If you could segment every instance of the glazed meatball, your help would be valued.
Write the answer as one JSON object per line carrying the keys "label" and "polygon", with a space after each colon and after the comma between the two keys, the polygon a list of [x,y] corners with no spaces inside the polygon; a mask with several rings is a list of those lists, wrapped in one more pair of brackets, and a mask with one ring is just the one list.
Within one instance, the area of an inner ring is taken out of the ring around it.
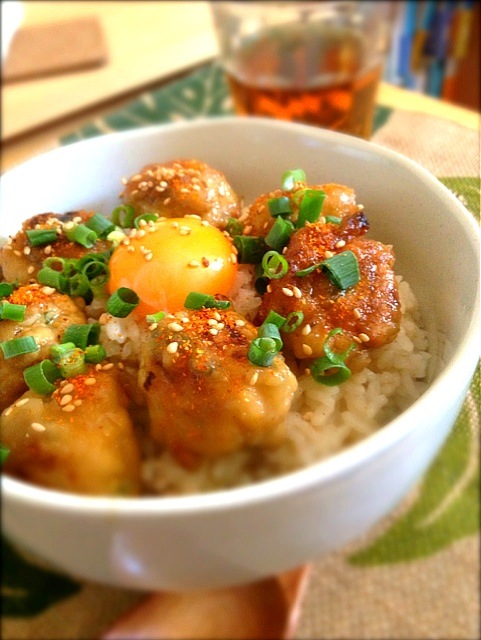
{"label": "glazed meatball", "polygon": [[139,380],[146,394],[150,418],[150,427],[153,438],[167,447],[179,461],[187,466],[200,457],[213,457],[252,446],[273,446],[280,443],[284,437],[282,422],[289,410],[297,387],[297,380],[279,354],[269,367],[252,365],[247,356],[250,343],[257,335],[256,327],[231,310],[202,309],[164,317],[153,330],[148,331],[142,347]]}
{"label": "glazed meatball", "polygon": [[168,218],[195,215],[222,229],[226,227],[229,218],[239,218],[241,210],[241,202],[221,172],[198,160],[178,160],[169,162],[149,164],[125,182],[125,187],[120,196],[124,204],[132,206],[136,215],[151,213]]}
{"label": "glazed meatball", "polygon": [[[3,272],[4,279],[10,282],[16,281],[22,284],[26,284],[35,279],[45,259],[51,257],[56,257],[78,259],[88,253],[98,253],[106,251],[112,247],[112,243],[98,239],[92,248],[86,248],[80,244],[67,238],[65,231],[76,224],[85,224],[95,213],[82,210],[63,214],[45,213],[34,216],[23,223],[22,228],[15,236],[9,239],[7,244],[0,251],[0,268]],[[42,229],[55,231],[58,239],[45,245],[33,246],[27,238],[26,230]]]}
{"label": "glazed meatball", "polygon": [[63,381],[52,395],[40,395],[29,390],[2,413],[0,420],[2,432],[2,442],[10,451],[3,467],[4,472],[24,480],[46,487],[79,494],[121,496],[138,495],[140,488],[140,453],[133,426],[127,411],[127,399],[118,381],[115,369],[98,371],[92,368],[84,374]]}
{"label": "glazed meatball", "polygon": [[275,222],[275,218],[269,212],[268,200],[284,197],[289,198],[292,210],[291,219],[295,222],[299,209],[299,202],[295,194],[301,195],[303,190],[323,191],[326,195],[321,211],[322,217],[331,216],[342,218],[354,214],[359,210],[359,206],[356,202],[356,194],[352,188],[334,183],[310,186],[303,182],[297,181],[291,191],[278,189],[262,195],[255,199],[242,217],[245,235],[260,236],[265,237]]}
{"label": "glazed meatball", "polygon": [[38,284],[32,284],[19,287],[7,299],[9,303],[26,305],[25,316],[22,322],[4,319],[0,321],[0,342],[6,341],[25,336],[33,336],[39,349],[34,352],[5,359],[3,352],[0,349],[0,411],[14,402],[27,388],[23,376],[24,369],[50,356],[50,346],[60,343],[64,330],[71,324],[84,324],[85,316],[83,312],[71,298],[52,289]]}
{"label": "glazed meatball", "polygon": [[[342,329],[333,339],[334,351],[343,352],[354,342],[357,347],[349,358],[354,370],[362,368],[367,363],[366,350],[384,345],[394,340],[399,330],[401,318],[401,310],[397,285],[393,269],[394,259],[392,247],[363,237],[368,229],[368,224],[363,212],[343,218],[341,223],[317,223],[305,226],[292,235],[284,255],[289,267],[286,276],[271,280],[263,299],[259,315],[260,320],[264,319],[271,309],[286,317],[291,312],[301,311],[303,315],[302,323],[293,332],[285,334],[284,349],[300,359],[315,358],[324,356],[324,345],[328,335],[334,329]],[[298,273],[344,251],[352,251],[358,264],[360,279],[358,283],[344,290],[335,285],[320,268],[300,277]]]}

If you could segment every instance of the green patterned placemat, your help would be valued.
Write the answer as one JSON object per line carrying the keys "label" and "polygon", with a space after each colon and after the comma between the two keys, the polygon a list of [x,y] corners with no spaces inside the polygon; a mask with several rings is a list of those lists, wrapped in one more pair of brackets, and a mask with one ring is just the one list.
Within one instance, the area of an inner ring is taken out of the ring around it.
{"label": "green patterned placemat", "polygon": [[[61,142],[65,144],[111,132],[128,130],[154,124],[202,118],[212,116],[224,116],[233,115],[233,108],[224,74],[217,64],[210,64],[188,76],[163,88],[144,94],[123,109],[91,123],[78,131],[62,138]],[[376,106],[373,128],[374,132],[387,121],[391,112],[387,107]]]}

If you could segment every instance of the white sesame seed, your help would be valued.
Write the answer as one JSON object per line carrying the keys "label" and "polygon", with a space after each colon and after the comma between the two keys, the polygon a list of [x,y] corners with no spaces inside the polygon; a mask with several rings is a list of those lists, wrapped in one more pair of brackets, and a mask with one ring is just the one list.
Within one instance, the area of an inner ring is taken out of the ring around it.
{"label": "white sesame seed", "polygon": [[62,411],[66,412],[70,412],[74,411],[75,407],[73,404],[67,404],[67,405],[62,407]]}
{"label": "white sesame seed", "polygon": [[193,268],[200,267],[201,265],[201,263],[197,260],[194,259],[189,261],[188,266]]}
{"label": "white sesame seed", "polygon": [[288,287],[283,287],[282,289],[282,293],[288,297],[292,297],[294,296],[294,292],[290,289],[286,288]]}
{"label": "white sesame seed", "polygon": [[56,291],[55,288],[47,286],[43,286],[41,290],[45,295],[51,295]]}
{"label": "white sesame seed", "polygon": [[63,394],[61,395],[71,393],[75,388],[73,384],[72,383],[68,383],[61,387],[60,393]]}
{"label": "white sesame seed", "polygon": [[32,422],[31,424],[31,428],[36,431],[39,432],[45,431],[46,430],[45,426],[40,423],[36,422]]}
{"label": "white sesame seed", "polygon": [[59,406],[64,406],[70,404],[73,398],[71,394],[66,393],[61,399],[59,403],[61,405]]}
{"label": "white sesame seed", "polygon": [[302,328],[301,333],[303,335],[309,335],[311,331],[311,325],[309,324],[307,324]]}
{"label": "white sesame seed", "polygon": [[238,319],[235,321],[235,325],[239,327],[241,327],[245,326],[245,321],[240,319]]}
{"label": "white sesame seed", "polygon": [[172,342],[167,345],[166,349],[168,353],[173,354],[177,352],[179,344],[178,342]]}
{"label": "white sesame seed", "polygon": [[172,331],[177,332],[183,331],[183,329],[182,325],[177,322],[172,322],[168,324],[168,328]]}
{"label": "white sesame seed", "polygon": [[25,246],[23,250],[23,253],[26,255],[30,255],[31,251],[31,247],[29,246]]}
{"label": "white sesame seed", "polygon": [[13,407],[11,406],[7,408],[4,412],[4,416],[7,416],[11,414],[13,410]]}
{"label": "white sesame seed", "polygon": [[20,407],[27,403],[29,400],[29,398],[25,398],[18,400],[15,404],[16,407]]}
{"label": "white sesame seed", "polygon": [[346,245],[346,241],[341,239],[335,245],[336,248],[341,248],[345,246]]}
{"label": "white sesame seed", "polygon": [[257,383],[259,376],[259,372],[257,371],[255,371],[251,378],[249,382],[250,386],[255,386],[256,382]]}
{"label": "white sesame seed", "polygon": [[216,310],[213,315],[213,316],[218,322],[221,321],[221,317],[219,313]]}
{"label": "white sesame seed", "polygon": [[21,257],[22,255],[22,253],[18,250],[14,250],[14,255],[18,257]]}
{"label": "white sesame seed", "polygon": [[217,325],[217,320],[214,319],[214,318],[210,318],[207,320],[207,324],[210,326],[214,326]]}
{"label": "white sesame seed", "polygon": [[359,337],[362,342],[368,342],[370,341],[370,337],[365,333],[360,333],[358,337]]}
{"label": "white sesame seed", "polygon": [[308,356],[312,355],[313,351],[311,347],[307,344],[303,343],[302,346],[302,350],[304,354]]}
{"label": "white sesame seed", "polygon": [[218,329],[217,329],[213,327],[214,328],[209,329],[209,332],[213,335],[217,335],[218,333]]}
{"label": "white sesame seed", "polygon": [[180,227],[179,231],[180,235],[185,235],[183,236],[190,235],[191,231],[191,228],[187,226],[184,225]]}
{"label": "white sesame seed", "polygon": [[28,275],[29,274],[31,274],[35,271],[35,267],[32,265],[30,265],[27,270]]}
{"label": "white sesame seed", "polygon": [[114,364],[112,363],[108,363],[102,366],[102,370],[105,371],[111,370],[114,366]]}
{"label": "white sesame seed", "polygon": [[294,286],[293,289],[294,297],[297,297],[295,298],[300,299],[302,296],[302,291],[296,286]]}
{"label": "white sesame seed", "polygon": [[361,313],[359,309],[357,308],[356,307],[353,311],[353,314],[356,319],[360,319],[361,317]]}
{"label": "white sesame seed", "polygon": [[94,385],[97,382],[95,377],[91,377],[86,379],[85,380],[85,385],[90,386]]}

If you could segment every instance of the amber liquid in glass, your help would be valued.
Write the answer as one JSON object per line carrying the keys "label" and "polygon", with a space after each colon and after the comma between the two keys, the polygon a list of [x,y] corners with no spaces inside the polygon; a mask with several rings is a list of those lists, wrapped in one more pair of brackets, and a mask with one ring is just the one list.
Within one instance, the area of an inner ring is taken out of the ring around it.
{"label": "amber liquid in glass", "polygon": [[236,112],[241,115],[252,115],[270,117],[315,125],[369,139],[371,133],[376,93],[382,73],[382,63],[378,60],[364,71],[364,54],[361,39],[353,32],[332,29],[321,32],[314,29],[304,31],[288,28],[277,28],[242,46],[235,64],[227,67],[226,72]]}

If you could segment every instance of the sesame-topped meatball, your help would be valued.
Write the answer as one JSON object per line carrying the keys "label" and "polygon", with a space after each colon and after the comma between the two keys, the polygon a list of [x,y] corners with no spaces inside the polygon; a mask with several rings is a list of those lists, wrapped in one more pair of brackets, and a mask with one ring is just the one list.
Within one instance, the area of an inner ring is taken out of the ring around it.
{"label": "sesame-topped meatball", "polygon": [[125,187],[120,196],[124,204],[132,206],[137,215],[152,213],[165,217],[182,217],[186,215],[195,215],[224,230],[230,217],[239,218],[241,211],[241,202],[223,174],[205,163],[194,159],[147,164],[141,171],[123,182]]}
{"label": "sesame-topped meatball", "polygon": [[[7,243],[0,251],[0,268],[3,272],[4,279],[11,282],[16,281],[25,284],[35,279],[45,259],[53,257],[76,259],[80,258],[87,253],[99,253],[110,249],[113,244],[105,240],[98,239],[92,248],[87,248],[67,237],[68,230],[79,224],[85,224],[95,213],[81,210],[62,214],[48,213],[37,214],[23,222],[21,230],[14,236],[10,238]],[[41,230],[51,231],[56,234],[56,238],[48,243],[35,246],[29,241],[26,231]]]}
{"label": "sesame-topped meatball", "polygon": [[314,191],[321,191],[326,193],[321,212],[322,217],[332,216],[341,218],[353,214],[362,209],[362,205],[357,205],[355,191],[351,188],[344,185],[333,183],[328,183],[320,185],[310,185],[298,180],[291,191],[279,189],[258,196],[242,216],[242,221],[244,225],[244,234],[265,237],[275,223],[275,217],[270,214],[268,200],[279,198],[289,198],[292,211],[291,219],[296,220],[299,210],[299,198],[305,190]]}
{"label": "sesame-topped meatball", "polygon": [[214,457],[248,447],[268,447],[280,444],[286,436],[282,422],[290,409],[297,386],[297,380],[279,354],[268,367],[253,365],[248,358],[249,345],[257,335],[256,327],[236,313],[230,310],[202,309],[167,316],[147,332],[141,351],[139,381],[146,394],[152,437],[167,447],[180,463],[187,466],[203,457]]}

